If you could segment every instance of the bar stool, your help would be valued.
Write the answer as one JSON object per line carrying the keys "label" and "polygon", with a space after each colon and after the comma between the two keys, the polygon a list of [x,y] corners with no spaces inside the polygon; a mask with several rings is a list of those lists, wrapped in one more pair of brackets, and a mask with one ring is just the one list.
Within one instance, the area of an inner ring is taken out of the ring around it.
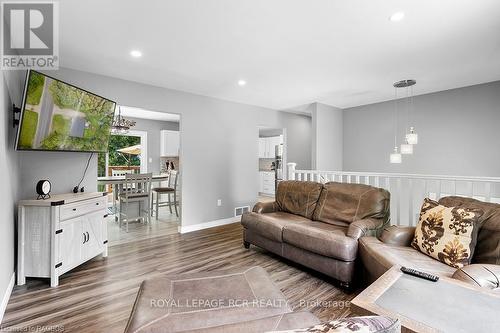
{"label": "bar stool", "polygon": [[[158,219],[159,209],[161,207],[168,206],[171,214],[172,214],[172,205],[174,205],[175,212],[177,217],[179,217],[178,207],[179,201],[177,196],[178,188],[178,183],[179,173],[174,170],[169,171],[168,183],[167,187],[156,187],[152,189],[151,206],[156,208],[151,209],[151,215],[155,214],[156,219]],[[168,195],[167,201],[161,202],[161,197],[164,193]],[[155,204],[153,204],[154,198],[156,192],[156,199]],[[173,194],[173,202],[171,197]]]}

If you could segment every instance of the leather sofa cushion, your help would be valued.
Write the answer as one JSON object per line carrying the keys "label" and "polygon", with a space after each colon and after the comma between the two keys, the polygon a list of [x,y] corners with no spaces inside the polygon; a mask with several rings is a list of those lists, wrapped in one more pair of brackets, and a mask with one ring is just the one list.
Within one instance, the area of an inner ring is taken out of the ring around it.
{"label": "leather sofa cushion", "polygon": [[375,237],[362,237],[359,241],[358,251],[364,266],[375,278],[379,277],[394,265],[404,266],[443,276],[451,277],[456,269],[438,261],[426,255],[411,247],[385,244]]}
{"label": "leather sofa cushion", "polygon": [[329,182],[324,185],[316,208],[312,220],[339,225],[345,225],[357,220],[368,218],[384,219],[388,218],[390,194],[386,190],[362,184],[352,184],[333,182]]}
{"label": "leather sofa cushion", "polygon": [[258,234],[259,234],[268,239],[279,242],[283,242],[283,228],[288,225],[295,224],[302,224],[310,222],[312,221],[304,217],[284,212],[279,212],[260,214],[252,212],[243,214],[241,222],[244,227],[249,229]]}
{"label": "leather sofa cushion", "polygon": [[500,264],[500,205],[498,204],[484,202],[470,198],[451,196],[440,198],[439,203],[445,206],[452,207],[458,207],[478,209],[483,210],[483,215],[480,217],[478,222],[480,227],[477,238],[477,241],[474,254],[472,259],[472,263],[496,264]]}
{"label": "leather sofa cushion", "polygon": [[466,266],[460,269],[456,270],[452,277],[459,280],[482,287],[496,291],[500,293],[500,265],[486,264],[471,264],[473,265]]}
{"label": "leather sofa cushion", "polygon": [[355,260],[357,251],[357,240],[346,236],[347,228],[320,222],[311,222],[307,223],[300,223],[285,225],[283,232],[283,240],[284,242],[309,251],[325,256],[346,261],[351,261]]}
{"label": "leather sofa cushion", "polygon": [[302,181],[283,181],[278,184],[276,196],[276,201],[281,211],[302,216],[306,218],[311,219],[322,189],[322,184],[316,182]]}

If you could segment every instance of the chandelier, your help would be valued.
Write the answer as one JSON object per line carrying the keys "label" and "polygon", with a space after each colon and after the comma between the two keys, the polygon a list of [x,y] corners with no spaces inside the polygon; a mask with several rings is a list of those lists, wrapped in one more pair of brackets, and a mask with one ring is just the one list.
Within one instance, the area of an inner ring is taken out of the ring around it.
{"label": "chandelier", "polygon": [[115,117],[112,124],[112,132],[116,134],[127,134],[131,127],[136,126],[136,122],[122,117],[121,113],[121,109],[119,106],[119,111],[117,116],[115,116]]}
{"label": "chandelier", "polygon": [[[416,83],[416,81],[412,79],[402,80],[394,83],[395,95],[394,125],[395,129],[394,140],[394,149],[390,156],[390,163],[402,163],[402,154],[407,155],[413,154],[413,148],[418,142],[418,134],[417,134],[414,126],[410,126],[408,130],[408,124],[410,120],[410,113],[413,113],[413,87]],[[405,135],[403,143],[400,145],[400,149],[398,153],[397,139],[398,131],[398,98],[397,89],[399,88],[406,88],[406,118]]]}

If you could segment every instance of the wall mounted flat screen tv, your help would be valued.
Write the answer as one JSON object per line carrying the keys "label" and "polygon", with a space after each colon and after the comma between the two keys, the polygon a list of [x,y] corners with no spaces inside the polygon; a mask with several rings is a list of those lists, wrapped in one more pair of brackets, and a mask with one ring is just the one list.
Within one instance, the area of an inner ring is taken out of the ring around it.
{"label": "wall mounted flat screen tv", "polygon": [[93,152],[103,152],[107,150],[116,103],[112,101],[46,75],[30,69],[27,74],[23,99],[22,112],[16,142],[16,149],[23,150],[64,151]]}

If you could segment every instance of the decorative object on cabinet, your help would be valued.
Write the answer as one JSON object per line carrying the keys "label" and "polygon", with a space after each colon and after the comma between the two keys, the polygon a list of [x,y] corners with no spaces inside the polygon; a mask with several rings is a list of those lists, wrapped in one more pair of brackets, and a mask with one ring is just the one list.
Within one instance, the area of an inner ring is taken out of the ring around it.
{"label": "decorative object on cabinet", "polygon": [[44,199],[50,198],[51,184],[49,180],[39,180],[36,186],[36,191],[38,195],[37,200],[41,199],[46,200]]}
{"label": "decorative object on cabinet", "polygon": [[26,277],[50,278],[51,287],[58,286],[59,276],[100,254],[107,257],[107,227],[105,222],[107,201],[106,193],[97,192],[91,193],[83,193],[54,195],[48,200],[23,200],[19,201],[18,228],[18,252],[17,285],[24,285]]}

